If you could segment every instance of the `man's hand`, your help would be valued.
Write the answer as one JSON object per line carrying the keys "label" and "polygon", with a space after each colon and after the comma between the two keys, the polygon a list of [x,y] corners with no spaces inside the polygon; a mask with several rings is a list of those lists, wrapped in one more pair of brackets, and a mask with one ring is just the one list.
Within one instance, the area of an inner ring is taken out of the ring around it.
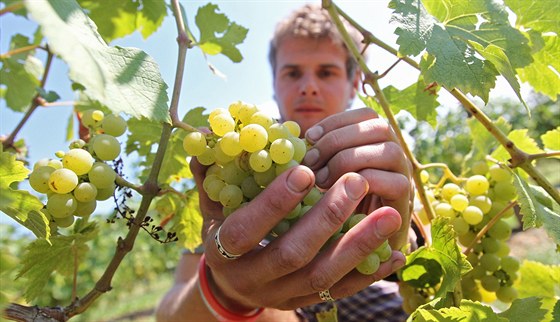
{"label": "man's hand", "polygon": [[398,233],[390,239],[391,246],[395,249],[399,249],[408,242],[408,236],[410,224],[410,205],[412,194],[412,187],[410,177],[410,164],[407,160],[404,153],[388,123],[382,119],[370,108],[362,108],[341,113],[327,117],[306,132],[306,138],[313,146],[307,153],[303,163],[312,169],[316,175],[316,184],[322,188],[328,188],[345,173],[355,172],[363,176],[369,184],[368,196],[363,201],[358,210],[366,215],[382,206],[389,206],[398,211],[402,218],[402,225]]}
{"label": "man's hand", "polygon": [[[353,268],[401,227],[401,215],[391,207],[379,207],[351,230],[324,249],[324,245],[354,211],[369,191],[370,185],[366,176],[355,173],[342,174],[330,187],[321,200],[287,232],[264,246],[260,243],[275,225],[287,215],[304,197],[315,184],[315,174],[306,166],[297,166],[284,172],[253,200],[224,219],[219,204],[210,200],[204,191],[200,188],[200,202],[205,222],[203,234],[206,258],[210,271],[213,291],[223,305],[234,311],[247,312],[256,307],[270,307],[282,309],[292,309],[320,302],[318,292],[328,289],[334,298],[346,297],[387,276],[404,264],[404,256],[399,252],[393,252],[391,259],[381,265],[379,271],[369,276],[358,272]],[[213,238],[220,226],[220,241],[227,252],[243,255],[235,260],[225,259],[217,249]],[[190,166],[199,187],[201,187],[205,169],[194,159]]]}

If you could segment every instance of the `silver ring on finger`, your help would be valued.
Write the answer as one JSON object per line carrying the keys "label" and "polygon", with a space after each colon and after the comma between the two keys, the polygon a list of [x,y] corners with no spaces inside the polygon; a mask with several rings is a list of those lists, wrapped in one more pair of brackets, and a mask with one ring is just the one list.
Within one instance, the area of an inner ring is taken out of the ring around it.
{"label": "silver ring on finger", "polygon": [[318,293],[321,300],[325,302],[334,302],[335,300],[331,295],[329,289],[322,291]]}
{"label": "silver ring on finger", "polygon": [[221,225],[216,232],[214,238],[215,243],[219,252],[222,256],[223,257],[229,260],[237,259],[242,255],[240,254],[234,254],[227,251],[223,246],[220,240],[219,233],[220,233]]}

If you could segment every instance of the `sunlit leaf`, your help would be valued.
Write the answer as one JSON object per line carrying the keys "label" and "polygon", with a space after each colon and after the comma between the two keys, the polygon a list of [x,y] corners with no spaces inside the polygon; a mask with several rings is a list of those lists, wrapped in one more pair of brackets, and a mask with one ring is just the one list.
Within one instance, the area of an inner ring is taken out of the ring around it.
{"label": "sunlit leaf", "polygon": [[200,40],[199,38],[200,48],[206,53],[212,55],[221,53],[228,57],[232,62],[240,62],[243,58],[240,52],[236,46],[242,43],[247,35],[248,30],[234,22],[230,22],[229,18],[225,15],[217,12],[219,6],[212,4],[208,4],[199,8],[195,20],[200,32]]}
{"label": "sunlit leaf", "polygon": [[50,49],[67,63],[70,70],[69,75],[72,80],[84,86],[87,94],[105,105],[113,112],[117,114],[123,112],[136,118],[144,117],[165,122],[170,121],[167,109],[167,86],[161,76],[157,63],[142,50],[134,48],[109,47],[97,32],[94,23],[85,14],[82,9],[74,0],[62,1],[26,1],[26,6],[33,19],[40,24],[49,43]]}
{"label": "sunlit leaf", "polygon": [[44,206],[40,200],[25,190],[15,190],[10,187],[11,183],[22,181],[26,178],[31,171],[24,167],[22,161],[16,161],[14,154],[7,152],[0,152],[0,211],[1,211],[31,231],[38,237],[49,238],[50,230],[48,227],[48,221],[45,215],[39,212]]}

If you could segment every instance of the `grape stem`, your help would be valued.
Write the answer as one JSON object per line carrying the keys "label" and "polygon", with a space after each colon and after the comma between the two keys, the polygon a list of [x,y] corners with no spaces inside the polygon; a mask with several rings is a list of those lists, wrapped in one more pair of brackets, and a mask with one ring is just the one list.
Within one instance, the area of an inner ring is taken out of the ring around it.
{"label": "grape stem", "polygon": [[40,45],[28,45],[30,46],[26,46],[14,49],[5,53],[0,55],[0,59],[5,59],[15,55],[29,51],[31,51],[38,48],[46,50],[46,48]]}
{"label": "grape stem", "polygon": [[[6,140],[2,142],[4,150],[8,148],[13,146],[16,136],[23,127],[33,113],[37,108],[44,100],[37,93],[33,98],[30,106],[25,114],[16,127],[11,133]],[[47,58],[44,71],[43,76],[40,83],[40,88],[44,88],[51,68],[52,62],[54,56],[52,52],[49,50],[47,45]]]}
{"label": "grape stem", "polygon": [[482,238],[493,225],[510,209],[516,205],[517,205],[517,201],[512,201],[514,202],[510,202],[498,213],[479,231],[476,236],[466,249],[465,248],[464,254],[467,255],[471,252],[473,248],[479,240],[483,239]]}
{"label": "grape stem", "polygon": [[560,157],[560,151],[549,151],[551,152],[537,153],[528,155],[528,161],[531,162],[538,159],[545,158]]}
{"label": "grape stem", "polygon": [[6,13],[13,12],[20,9],[24,7],[24,5],[23,1],[18,1],[20,2],[16,2],[1,9],[0,10],[0,16],[4,15]]}

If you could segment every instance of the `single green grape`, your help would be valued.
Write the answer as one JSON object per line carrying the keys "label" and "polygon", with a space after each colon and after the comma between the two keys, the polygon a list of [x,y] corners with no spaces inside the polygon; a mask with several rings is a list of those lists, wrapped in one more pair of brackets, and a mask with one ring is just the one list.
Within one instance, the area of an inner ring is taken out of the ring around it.
{"label": "single green grape", "polygon": [[92,156],[87,150],[79,148],[71,149],[66,153],[62,159],[62,162],[64,167],[73,171],[78,175],[83,175],[89,172],[95,160]]}
{"label": "single green grape", "polygon": [[235,127],[235,122],[233,118],[226,111],[225,113],[221,113],[214,116],[213,118],[209,119],[210,126],[213,132],[220,137],[229,132],[234,131]]}
{"label": "single green grape", "polygon": [[261,126],[265,129],[266,129],[271,126],[275,122],[271,116],[270,116],[266,113],[262,111],[257,111],[250,117],[249,124],[257,124]]}
{"label": "single green grape", "polygon": [[373,252],[367,256],[364,260],[357,265],[356,269],[361,273],[365,275],[370,275],[374,273],[378,270],[381,263],[378,253]]}
{"label": "single green grape", "polygon": [[282,125],[287,128],[290,133],[293,137],[299,138],[299,137],[301,133],[301,129],[298,123],[294,121],[289,120],[284,122],[283,121]]}
{"label": "single green grape", "polygon": [[280,138],[271,143],[270,150],[270,155],[273,161],[278,164],[285,164],[292,160],[294,153],[294,149],[293,145],[289,140]]}
{"label": "single green grape", "polygon": [[442,188],[441,193],[442,197],[446,200],[450,200],[453,196],[459,193],[460,193],[461,189],[457,184],[453,183],[446,183]]}
{"label": "single green grape", "polygon": [[55,169],[49,166],[39,166],[34,169],[29,176],[29,182],[31,187],[36,191],[40,193],[46,193],[50,191],[49,184],[49,179],[51,175],[55,170]]}
{"label": "single green grape", "polygon": [[239,206],[243,200],[243,193],[240,187],[236,185],[232,184],[228,184],[220,191],[219,198],[220,203],[225,207],[233,208]]}
{"label": "single green grape", "polygon": [[249,164],[252,170],[256,172],[264,172],[268,170],[269,170],[272,165],[272,159],[270,156],[269,152],[266,150],[260,150],[253,152],[249,157]]}
{"label": "single green grape", "polygon": [[250,152],[255,152],[261,150],[265,148],[268,142],[268,134],[266,130],[263,126],[256,124],[249,124],[241,129],[239,136],[239,141],[241,146],[245,151]]}
{"label": "single green grape", "polygon": [[468,224],[472,225],[476,225],[482,221],[484,215],[481,209],[475,206],[468,206],[462,213],[463,218]]}
{"label": "single green grape", "polygon": [[487,193],[490,186],[488,181],[485,176],[479,175],[474,175],[470,177],[466,181],[465,185],[465,189],[469,194],[474,195],[480,195],[485,194]]}
{"label": "single green grape", "polygon": [[125,119],[118,115],[113,114],[109,114],[105,116],[101,122],[101,128],[105,134],[110,135],[114,137],[118,137],[122,135],[126,132],[127,128],[127,124]]}
{"label": "single green grape", "polygon": [[72,191],[77,186],[78,182],[78,177],[75,172],[69,169],[64,168],[58,169],[52,172],[49,178],[49,186],[50,190],[59,194],[66,194]]}
{"label": "single green grape", "polygon": [[88,173],[88,178],[91,183],[95,185],[98,189],[98,195],[99,193],[99,189],[103,188],[107,188],[111,186],[114,182],[116,178],[116,174],[114,170],[108,165],[102,162],[95,162],[92,167]]}
{"label": "single green grape", "polygon": [[496,292],[496,297],[501,301],[505,303],[510,303],[514,300],[518,298],[518,293],[516,289],[514,287],[510,286],[501,286]]}
{"label": "single green grape", "polygon": [[78,203],[74,197],[70,194],[66,193],[67,194],[54,194],[48,197],[47,203],[46,207],[49,213],[55,218],[62,218],[70,216],[74,213],[77,208]]}
{"label": "single green grape", "polygon": [[183,142],[183,148],[188,155],[195,156],[199,156],[206,152],[207,146],[207,142],[205,136],[200,132],[191,132],[187,133],[184,138],[182,144]]}
{"label": "single green grape", "polygon": [[240,154],[243,150],[240,143],[240,134],[236,132],[232,131],[225,134],[223,136],[218,143],[221,149],[226,155],[235,157]]}
{"label": "single green grape", "polygon": [[105,161],[109,161],[113,160],[118,157],[121,151],[121,147],[119,141],[114,137],[110,135],[106,134],[99,134],[94,137],[93,142],[93,150],[96,156],[101,160]]}
{"label": "single green grape", "polygon": [[82,182],[77,185],[73,192],[73,194],[77,201],[82,202],[87,202],[94,201],[97,195],[97,187],[93,184],[89,182]]}

